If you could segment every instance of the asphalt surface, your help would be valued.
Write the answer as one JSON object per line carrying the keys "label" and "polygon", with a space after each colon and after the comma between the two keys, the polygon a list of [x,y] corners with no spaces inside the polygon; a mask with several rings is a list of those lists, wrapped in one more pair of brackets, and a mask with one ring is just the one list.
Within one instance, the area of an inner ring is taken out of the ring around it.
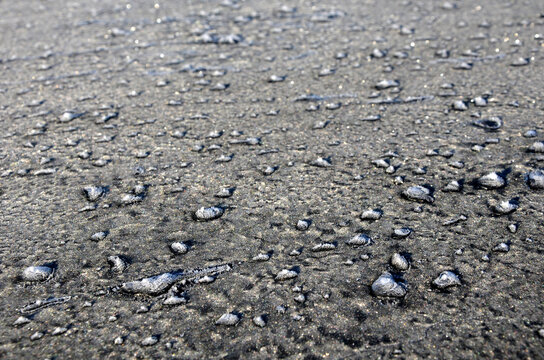
{"label": "asphalt surface", "polygon": [[254,1],[27,1],[0,1],[0,357],[5,359],[146,358],[207,359],[296,359],[393,358],[407,359],[544,358],[544,217],[544,164],[544,117],[543,96],[544,4],[540,1]]}

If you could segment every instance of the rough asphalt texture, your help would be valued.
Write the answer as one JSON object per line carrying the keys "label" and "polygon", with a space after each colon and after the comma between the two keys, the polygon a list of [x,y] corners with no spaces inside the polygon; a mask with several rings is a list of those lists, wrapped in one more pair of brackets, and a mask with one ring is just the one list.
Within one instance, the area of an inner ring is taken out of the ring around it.
{"label": "rough asphalt texture", "polygon": [[[541,1],[0,1],[0,358],[544,358],[544,191],[528,186],[526,174],[544,167],[544,5]],[[159,295],[126,292],[121,284],[184,268]],[[187,270],[230,263],[232,270],[178,281]],[[388,270],[394,276],[381,279],[398,290],[395,298],[372,290],[372,283]],[[441,289],[432,283],[444,271],[451,270],[461,283]],[[506,183],[500,189],[483,185],[474,179],[495,171]],[[218,206],[219,218],[200,222],[194,213],[202,207]],[[373,239],[366,247],[346,244],[346,241],[361,233]],[[372,222],[359,216],[372,208],[384,213]],[[419,202],[402,195],[409,187]],[[182,299],[177,306],[164,299]]]}

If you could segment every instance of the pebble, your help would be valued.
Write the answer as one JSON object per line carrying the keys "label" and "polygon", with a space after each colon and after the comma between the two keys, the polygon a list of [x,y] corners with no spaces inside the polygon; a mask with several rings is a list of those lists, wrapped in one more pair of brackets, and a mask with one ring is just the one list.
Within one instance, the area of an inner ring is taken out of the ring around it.
{"label": "pebble", "polygon": [[498,244],[493,248],[493,251],[498,252],[506,253],[509,252],[510,248],[510,246],[506,243],[502,242]]}
{"label": "pebble", "polygon": [[101,231],[103,232],[98,232],[91,235],[90,239],[93,241],[99,241],[103,240],[108,236],[109,232],[107,231]]}
{"label": "pebble", "polygon": [[382,80],[375,85],[376,89],[381,90],[400,86],[400,83],[396,80]]}
{"label": "pebble", "polygon": [[170,245],[170,247],[171,251],[176,254],[186,254],[189,250],[189,246],[186,244],[182,242],[175,242]]}
{"label": "pebble", "polygon": [[303,220],[298,220],[297,224],[296,225],[296,229],[300,231],[305,231],[309,228],[311,224],[311,220],[305,219]]}
{"label": "pebble", "polygon": [[116,273],[121,273],[126,270],[126,269],[129,265],[128,261],[123,257],[118,255],[112,255],[107,258],[107,260],[111,267],[111,270]]}
{"label": "pebble", "polygon": [[370,209],[365,211],[360,215],[360,219],[363,220],[368,220],[373,221],[377,220],[381,218],[383,214],[383,211],[380,209]]}
{"label": "pebble", "polygon": [[405,227],[401,228],[394,229],[393,233],[393,237],[400,238],[404,238],[409,236],[412,232],[413,231],[409,228]]}
{"label": "pebble", "polygon": [[220,218],[224,213],[224,208],[215,206],[211,207],[202,207],[197,210],[194,215],[197,221],[209,221]]}
{"label": "pebble", "polygon": [[531,189],[544,189],[544,172],[540,170],[535,170],[530,172],[529,172],[526,177],[526,181],[528,185]]}
{"label": "pebble", "polygon": [[532,138],[537,136],[538,135],[536,130],[532,129],[527,131],[522,135],[527,138]]}
{"label": "pebble", "polygon": [[37,340],[41,339],[45,334],[42,332],[41,332],[38,331],[34,333],[30,336],[30,340],[34,341]]}
{"label": "pebble", "polygon": [[163,301],[163,305],[171,306],[175,306],[187,303],[188,299],[184,296],[180,296],[174,292],[172,292],[168,294],[167,298]]}
{"label": "pebble", "polygon": [[266,320],[266,315],[258,315],[253,318],[253,322],[256,326],[261,327],[261,328],[266,326],[267,321]]}
{"label": "pebble", "polygon": [[276,275],[275,280],[278,281],[282,281],[292,279],[297,277],[298,276],[298,272],[294,270],[284,269],[283,269]]}
{"label": "pebble", "polygon": [[431,190],[429,188],[422,186],[416,185],[418,186],[414,186],[410,187],[403,192],[404,197],[405,197],[410,200],[414,201],[432,203],[436,200],[434,198],[431,194]]}
{"label": "pebble", "polygon": [[409,263],[407,259],[402,255],[398,253],[395,253],[391,258],[391,265],[395,268],[400,271],[406,271],[409,267]]}
{"label": "pebble", "polygon": [[433,283],[436,287],[440,289],[444,289],[452,286],[461,285],[460,279],[459,279],[458,275],[451,271],[443,271],[433,282]]}
{"label": "pebble", "polygon": [[461,186],[459,182],[455,180],[453,180],[444,187],[443,191],[446,192],[457,192],[461,190]]}
{"label": "pebble", "polygon": [[405,284],[397,282],[391,273],[385,272],[380,275],[380,277],[374,281],[371,287],[372,291],[375,296],[386,297],[404,297],[407,291]]}
{"label": "pebble", "polygon": [[495,205],[491,205],[492,209],[496,214],[503,215],[509,214],[513,212],[519,208],[519,205],[517,200],[511,199],[512,200],[502,201]]}
{"label": "pebble", "polygon": [[31,322],[31,320],[26,317],[22,316],[20,316],[11,324],[14,326],[19,326],[24,325]]}
{"label": "pebble", "polygon": [[252,261],[256,261],[259,262],[264,261],[268,261],[270,258],[270,254],[266,253],[260,253],[252,258]]}
{"label": "pebble", "polygon": [[468,106],[467,105],[464,101],[461,100],[457,100],[453,102],[452,107],[455,110],[460,111],[464,111],[468,110]]}
{"label": "pebble", "polygon": [[141,341],[141,345],[144,346],[152,346],[158,343],[159,342],[159,338],[157,336],[153,335],[148,337],[147,337]]}
{"label": "pebble", "polygon": [[335,250],[337,246],[335,243],[331,243],[327,242],[328,243],[323,243],[315,245],[311,250],[313,252],[318,252]]}
{"label": "pebble", "polygon": [[359,233],[348,240],[347,239],[346,244],[350,245],[359,246],[369,246],[373,244],[374,242],[371,237],[365,234],[361,233]]}
{"label": "pebble", "polygon": [[544,142],[542,141],[538,141],[531,144],[527,151],[533,153],[544,153]]}
{"label": "pebble", "polygon": [[487,131],[496,131],[500,129],[502,127],[503,123],[502,118],[498,116],[494,116],[486,119],[480,119],[474,120],[472,124],[477,127],[481,128]]}
{"label": "pebble", "polygon": [[502,176],[495,172],[491,172],[477,179],[477,184],[481,187],[487,189],[497,189],[505,186],[506,184],[506,180]]}
{"label": "pebble", "polygon": [[28,267],[24,270],[22,274],[22,278],[24,281],[35,282],[43,281],[47,280],[52,277],[55,271],[53,267],[43,265],[41,266],[32,266]]}
{"label": "pebble", "polygon": [[331,167],[332,165],[330,158],[318,158],[311,163],[311,165],[318,167]]}
{"label": "pebble", "polygon": [[241,316],[237,314],[233,313],[224,313],[215,323],[216,325],[233,326],[237,324],[241,320]]}
{"label": "pebble", "polygon": [[84,113],[79,113],[67,111],[68,112],[64,112],[59,118],[59,120],[62,124],[63,123],[69,122],[80,117],[84,115]]}
{"label": "pebble", "polygon": [[231,197],[234,194],[235,188],[233,187],[229,188],[223,188],[217,193],[213,196],[220,198],[227,198]]}

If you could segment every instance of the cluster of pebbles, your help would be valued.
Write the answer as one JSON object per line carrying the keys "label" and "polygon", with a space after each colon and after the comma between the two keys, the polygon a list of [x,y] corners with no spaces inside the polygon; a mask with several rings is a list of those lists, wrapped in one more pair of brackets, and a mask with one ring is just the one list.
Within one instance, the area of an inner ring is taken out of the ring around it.
{"label": "cluster of pebbles", "polygon": [[[138,0],[121,4],[100,0],[91,3],[57,4],[31,1],[27,10],[14,1],[0,4],[6,19],[0,28],[8,36],[0,53],[0,116],[4,125],[0,155],[0,196],[4,247],[0,248],[1,293],[5,326],[0,331],[0,357],[84,356],[222,358],[320,358],[473,357],[541,357],[544,334],[543,310],[538,306],[544,269],[541,263],[544,180],[544,129],[541,102],[544,16],[538,1],[500,5],[463,2],[406,1],[392,6],[370,1],[290,5],[252,1],[227,0],[179,4]],[[452,349],[442,354],[435,344],[442,342]]]}

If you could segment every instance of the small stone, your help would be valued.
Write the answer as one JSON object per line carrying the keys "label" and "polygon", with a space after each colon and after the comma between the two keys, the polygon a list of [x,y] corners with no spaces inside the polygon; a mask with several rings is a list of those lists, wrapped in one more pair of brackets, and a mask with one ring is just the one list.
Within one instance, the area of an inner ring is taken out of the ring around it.
{"label": "small stone", "polygon": [[318,252],[335,250],[337,246],[335,243],[331,243],[328,242],[324,243],[323,243],[315,245],[311,250],[313,252]]}
{"label": "small stone", "polygon": [[146,338],[142,340],[141,345],[144,346],[152,346],[158,343],[159,342],[159,338],[157,336],[153,335],[152,336],[146,337]]}
{"label": "small stone", "polygon": [[275,280],[278,281],[282,281],[292,279],[297,277],[298,276],[298,272],[294,270],[284,269],[283,269],[276,275]]}
{"label": "small stone", "polygon": [[511,66],[517,67],[521,66],[525,66],[529,64],[530,62],[531,61],[527,58],[521,57],[517,57],[511,64]]}
{"label": "small stone", "polygon": [[396,80],[382,80],[375,85],[376,89],[381,90],[400,86],[400,83]]}
{"label": "small stone", "polygon": [[532,138],[537,136],[538,135],[536,130],[532,129],[527,131],[522,135],[527,138]]}
{"label": "small stone", "polygon": [[34,333],[30,336],[30,340],[34,341],[37,340],[41,339],[44,335],[44,334],[45,333],[41,332],[38,331]]}
{"label": "small stone", "polygon": [[308,229],[310,227],[311,223],[311,221],[306,219],[304,220],[299,220],[296,225],[296,229],[300,231],[304,231]]}
{"label": "small stone", "polygon": [[83,188],[83,192],[87,199],[87,200],[91,201],[95,201],[105,194],[105,188],[100,186],[88,186]]}
{"label": "small stone", "polygon": [[270,255],[267,253],[261,253],[252,258],[252,261],[256,261],[259,262],[264,261],[268,261],[270,259]]}
{"label": "small stone", "polygon": [[260,316],[255,316],[253,319],[254,324],[259,327],[261,327],[261,328],[266,326],[266,316],[264,315],[258,315]]}
{"label": "small stone", "polygon": [[422,202],[433,203],[435,199],[433,197],[430,189],[426,187],[417,185],[418,186],[414,186],[410,187],[403,192],[404,197],[410,200],[415,201]]}
{"label": "small stone", "polygon": [[118,255],[112,255],[107,258],[107,260],[110,265],[112,271],[118,274],[119,274],[126,270],[126,269],[129,265],[128,261],[123,257]]}
{"label": "small stone", "polygon": [[532,171],[527,174],[526,179],[528,186],[532,189],[544,189],[544,172],[540,170],[534,170],[536,171]]}
{"label": "small stone", "polygon": [[412,232],[413,231],[409,228],[405,227],[401,228],[394,229],[393,233],[393,237],[399,238],[403,238],[409,236]]}
{"label": "small stone", "polygon": [[52,267],[43,265],[41,266],[32,266],[28,267],[23,271],[22,276],[22,280],[32,282],[44,281],[52,277],[54,273],[55,269]]}
{"label": "small stone", "polygon": [[216,325],[233,326],[237,324],[241,319],[241,316],[237,314],[233,313],[224,313],[215,323]]}
{"label": "small stone", "polygon": [[509,214],[513,212],[519,208],[519,204],[518,204],[517,200],[513,199],[505,201],[502,201],[495,205],[492,205],[492,209],[496,214],[503,215]]}
{"label": "small stone", "polygon": [[516,233],[518,228],[518,225],[516,224],[511,224],[508,226],[508,230],[512,233]]}
{"label": "small stone", "polygon": [[275,166],[268,166],[262,170],[263,175],[268,176],[273,174],[279,168]]}
{"label": "small stone", "polygon": [[229,188],[222,188],[219,192],[215,194],[215,197],[222,198],[227,198],[231,197],[234,194],[235,188],[233,187]]}
{"label": "small stone", "polygon": [[501,252],[505,253],[509,252],[510,248],[510,246],[506,243],[502,242],[498,244],[493,248],[493,251],[497,252]]}
{"label": "small stone", "polygon": [[529,147],[527,151],[533,153],[544,153],[544,141],[538,141],[536,142],[535,142]]}
{"label": "small stone", "polygon": [[451,271],[444,271],[433,281],[433,285],[440,289],[445,289],[445,288],[457,285],[461,285],[460,279],[459,279],[458,275]]}
{"label": "small stone", "polygon": [[57,336],[66,333],[68,330],[68,328],[64,327],[57,327],[53,330],[52,334],[53,336]]}
{"label": "small stone", "polygon": [[103,240],[108,236],[109,232],[107,231],[102,231],[100,232],[95,233],[89,238],[93,241],[99,241]]}
{"label": "small stone", "polygon": [[11,324],[14,326],[19,326],[24,325],[31,322],[31,320],[26,317],[22,316],[20,316]]}
{"label": "small stone", "polygon": [[394,278],[392,274],[388,272],[385,272],[380,275],[380,277],[374,281],[371,287],[373,292],[375,296],[392,297],[404,297],[406,294],[406,286],[402,283],[397,282]]}
{"label": "small stone", "polygon": [[182,242],[175,242],[170,245],[170,247],[171,251],[176,254],[184,254],[188,252],[189,248],[190,247],[186,244]]}
{"label": "small stone", "polygon": [[472,102],[476,105],[475,106],[481,107],[486,107],[488,102],[486,98],[482,97],[477,97],[473,99],[472,98]]}
{"label": "small stone", "polygon": [[361,233],[359,233],[348,240],[347,239],[346,244],[350,245],[359,246],[369,246],[373,244],[374,243],[371,237],[365,234]]}
{"label": "small stone", "polygon": [[446,192],[456,192],[460,191],[461,187],[461,186],[459,182],[455,180],[453,180],[444,187],[443,191]]}
{"label": "small stone", "polygon": [[302,249],[296,249],[292,250],[289,254],[289,256],[297,256],[301,255],[302,251]]}
{"label": "small stone", "polygon": [[303,304],[306,300],[306,296],[303,294],[301,293],[299,294],[293,299],[297,302]]}
{"label": "small stone", "polygon": [[169,292],[167,298],[163,301],[163,305],[171,306],[175,306],[187,303],[187,299],[185,296],[181,295],[182,296],[179,295],[175,292]]}
{"label": "small stone", "polygon": [[495,131],[499,130],[502,126],[503,122],[501,117],[497,116],[492,116],[492,117],[485,119],[480,119],[474,120],[472,124],[477,127],[481,128],[487,131]]}
{"label": "small stone", "polygon": [[205,276],[201,278],[196,281],[199,284],[207,284],[211,283],[215,281],[215,277],[206,275],[207,276]]}
{"label": "small stone", "polygon": [[365,211],[360,215],[360,219],[362,220],[366,220],[373,221],[377,220],[381,218],[383,214],[383,211],[380,209],[370,209]]}
{"label": "small stone", "polygon": [[391,259],[391,265],[395,268],[400,271],[404,271],[408,269],[409,267],[409,263],[407,259],[402,255],[398,253],[394,253]]}
{"label": "small stone", "polygon": [[464,101],[460,100],[456,100],[458,101],[454,101],[453,105],[452,103],[452,108],[455,110],[460,111],[464,111],[468,110],[468,106],[467,105]]}
{"label": "small stone", "polygon": [[59,118],[59,121],[63,123],[69,122],[84,115],[83,113],[78,113],[67,111],[68,112],[64,112]]}
{"label": "small stone", "polygon": [[331,167],[332,165],[330,158],[319,158],[317,159],[310,164],[317,167]]}
{"label": "small stone", "polygon": [[212,207],[202,207],[195,212],[195,217],[197,221],[210,221],[221,217],[224,213],[224,209],[221,207],[214,206]]}
{"label": "small stone", "polygon": [[114,339],[114,344],[117,345],[121,345],[125,342],[124,341],[123,337],[119,336]]}
{"label": "small stone", "polygon": [[481,187],[487,189],[497,189],[505,186],[506,184],[506,180],[502,176],[495,172],[491,172],[491,173],[485,175],[477,179],[477,184]]}

